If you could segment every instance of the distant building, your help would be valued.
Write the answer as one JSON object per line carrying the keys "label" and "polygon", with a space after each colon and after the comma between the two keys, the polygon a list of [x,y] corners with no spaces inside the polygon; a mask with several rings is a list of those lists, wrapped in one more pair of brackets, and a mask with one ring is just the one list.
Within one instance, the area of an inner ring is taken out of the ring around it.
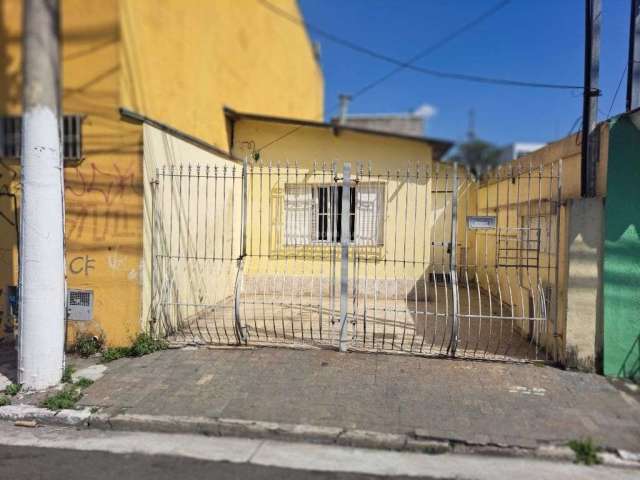
{"label": "distant building", "polygon": [[[422,115],[417,115],[413,113],[386,113],[382,114],[348,114],[343,124],[351,126],[373,130],[415,136],[423,136],[425,131],[425,117]],[[333,120],[338,122],[338,119]]]}
{"label": "distant building", "polygon": [[499,163],[503,163],[515,160],[527,154],[537,150],[547,145],[543,143],[536,143],[516,142],[506,146],[501,149],[501,154],[499,158]]}

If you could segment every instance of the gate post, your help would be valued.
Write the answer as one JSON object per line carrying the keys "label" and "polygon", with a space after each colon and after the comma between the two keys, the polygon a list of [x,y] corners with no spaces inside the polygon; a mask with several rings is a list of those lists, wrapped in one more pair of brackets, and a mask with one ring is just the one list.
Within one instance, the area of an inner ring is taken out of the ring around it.
{"label": "gate post", "polygon": [[346,352],[348,345],[348,339],[346,338],[347,328],[348,288],[348,260],[350,236],[350,207],[351,167],[350,163],[345,163],[343,167],[343,178],[341,208],[341,268],[340,297],[340,322],[339,345],[339,351]]}
{"label": "gate post", "polygon": [[157,284],[156,276],[159,275],[159,271],[156,250],[156,238],[159,219],[158,220],[157,190],[160,180],[160,169],[156,167],[154,179],[150,181],[151,199],[151,266],[150,290],[149,299],[150,331],[153,335],[159,335],[159,328],[157,324],[156,292]]}
{"label": "gate post", "polygon": [[450,350],[451,356],[455,356],[458,342],[459,330],[459,298],[457,272],[457,261],[456,257],[457,245],[457,225],[458,221],[457,214],[458,175],[458,167],[457,162],[453,162],[453,169],[452,205],[451,222],[451,243],[450,266],[450,274],[453,298],[452,327]]}
{"label": "gate post", "polygon": [[238,343],[247,343],[247,337],[245,328],[242,325],[240,313],[240,293],[242,289],[243,279],[243,272],[246,253],[247,233],[247,213],[248,191],[248,184],[247,180],[248,172],[248,155],[245,155],[243,163],[242,174],[241,224],[240,253],[238,260],[238,267],[234,290],[234,315],[235,323],[234,327],[236,338]]}

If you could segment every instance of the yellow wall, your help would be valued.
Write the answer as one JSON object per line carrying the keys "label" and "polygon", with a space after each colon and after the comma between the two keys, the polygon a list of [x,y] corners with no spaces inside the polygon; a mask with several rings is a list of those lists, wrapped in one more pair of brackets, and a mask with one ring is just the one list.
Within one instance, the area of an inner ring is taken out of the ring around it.
{"label": "yellow wall", "polygon": [[[162,2],[161,6],[154,0],[120,0],[123,47],[121,51],[122,78],[122,105],[190,133],[226,150],[228,146],[223,106],[266,114],[321,120],[323,116],[323,81],[320,67],[314,56],[310,41],[304,29],[276,15],[254,0],[176,0]],[[300,16],[296,0],[279,0],[278,6],[296,16]]]}
{"label": "yellow wall", "polygon": [[[519,314],[534,314],[527,303],[532,286],[540,285],[553,287],[553,296],[549,301],[547,317],[550,321],[541,340],[556,355],[559,361],[567,361],[568,351],[577,350],[593,357],[598,308],[580,308],[587,304],[591,306],[596,304],[597,289],[583,289],[584,281],[598,283],[598,259],[594,256],[577,255],[570,269],[570,250],[574,242],[580,242],[571,231],[571,202],[585,202],[580,197],[580,172],[581,168],[580,141],[578,135],[572,135],[516,160],[499,171],[498,178],[478,185],[476,207],[477,215],[496,215],[499,229],[522,227],[522,217],[541,213],[548,216],[550,222],[544,226],[549,245],[546,252],[541,252],[539,258],[540,269],[514,269],[496,268],[496,231],[480,231],[471,233],[469,240],[469,252],[482,273],[480,277],[483,287],[495,293],[500,286],[502,298],[508,295],[511,287],[511,297],[507,303],[512,303]],[[608,124],[602,124],[600,132],[600,155],[597,170],[596,191],[599,199],[606,195],[606,175],[608,159]],[[601,224],[593,222],[593,234],[599,235]],[[527,331],[526,322],[522,322],[522,330]],[[583,263],[588,263],[588,268],[584,269]]]}
{"label": "yellow wall", "polygon": [[[451,201],[439,192],[453,188],[450,167],[432,161],[432,147],[424,142],[342,130],[336,136],[331,128],[304,127],[261,151],[259,162],[252,162],[249,186],[248,225],[248,274],[257,276],[286,271],[292,275],[309,276],[328,274],[335,247],[318,245],[284,246],[284,199],[285,185],[312,185],[333,183],[333,162],[338,177],[342,177],[343,164],[349,162],[352,166],[352,177],[357,178],[361,185],[374,183],[384,185],[383,237],[381,246],[360,246],[351,250],[363,262],[371,264],[368,268],[376,268],[376,276],[380,278],[405,278],[409,283],[425,274],[425,269],[448,269],[448,258],[444,247],[431,247],[431,239],[444,244],[450,240]],[[247,156],[251,146],[260,147],[297,127],[293,125],[239,118],[234,125],[234,154],[239,157]],[[405,271],[399,273],[397,268],[407,260]]]}
{"label": "yellow wall", "polygon": [[[388,170],[394,174],[397,170],[403,171],[416,165],[430,166],[432,158],[431,147],[424,142],[386,136],[341,130],[335,135],[330,128],[307,126],[299,128],[295,125],[240,118],[236,121],[234,127],[234,139],[232,152],[239,158],[250,152],[252,143],[260,152],[260,165],[297,164],[306,168],[311,167],[315,161],[318,166],[324,164],[350,162],[354,168],[361,163],[366,167],[370,164],[372,168],[379,172]],[[261,147],[291,132],[295,128],[295,132],[263,149]]]}
{"label": "yellow wall", "polygon": [[[65,0],[61,2],[63,112],[86,115],[83,136],[85,159],[78,165],[65,168],[67,261],[68,287],[95,290],[94,322],[70,322],[70,342],[78,329],[104,335],[110,345],[126,344],[140,329],[143,235],[142,128],[120,121],[118,107],[125,106],[151,116],[227,149],[227,140],[222,105],[315,119],[322,117],[322,76],[305,31],[273,15],[250,0],[168,0],[161,7],[153,0]],[[20,114],[21,0],[0,0],[0,113]],[[17,256],[14,227],[0,217],[0,289],[17,282]],[[5,161],[0,165],[0,188],[19,193],[19,165]],[[0,195],[0,211],[13,219],[12,198]],[[282,1],[282,7],[299,15],[295,1]],[[5,311],[5,296],[0,311]]]}
{"label": "yellow wall", "polygon": [[[85,159],[80,165],[67,165],[65,173],[66,227],[66,263],[69,288],[87,288],[95,291],[94,322],[70,322],[69,340],[73,341],[76,331],[81,330],[104,335],[111,344],[123,344],[138,331],[140,306],[139,293],[139,267],[142,243],[140,237],[141,194],[140,137],[138,130],[122,123],[118,116],[120,67],[119,58],[120,41],[117,0],[92,1],[66,0],[61,4],[62,36],[61,40],[62,102],[64,112],[84,115],[83,136]],[[5,41],[0,40],[6,61],[0,75],[0,109],[7,113],[20,114],[21,2],[17,0],[5,0],[2,4],[2,22]],[[17,275],[17,254],[14,243],[14,268],[8,271],[5,263],[1,272],[3,287],[9,282],[15,283]],[[7,167],[19,173],[19,164],[13,163]],[[19,193],[19,182],[13,182],[10,188]]]}

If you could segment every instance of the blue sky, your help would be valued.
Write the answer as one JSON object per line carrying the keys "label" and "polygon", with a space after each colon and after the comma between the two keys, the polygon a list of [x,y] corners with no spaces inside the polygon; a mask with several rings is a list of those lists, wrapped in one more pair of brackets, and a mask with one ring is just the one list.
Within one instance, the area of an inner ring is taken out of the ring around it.
{"label": "blue sky", "polygon": [[[353,101],[349,111],[356,113],[411,111],[424,104],[435,107],[436,113],[428,122],[427,135],[462,141],[467,129],[469,108],[475,109],[477,135],[500,145],[516,141],[549,141],[566,136],[581,113],[580,92],[496,86],[435,78],[405,70]],[[419,62],[421,66],[457,72],[522,80],[578,85],[583,82],[584,0],[512,0],[510,4],[485,21]],[[498,0],[299,0],[305,19],[311,23],[342,37],[400,59],[407,59],[496,4]],[[394,67],[310,34],[321,43],[321,60],[325,81],[325,114],[330,117],[340,92],[351,93]],[[629,0],[603,0],[600,84],[602,95],[599,99],[600,118],[606,117],[627,59]],[[612,115],[625,109],[626,76],[611,111]]]}

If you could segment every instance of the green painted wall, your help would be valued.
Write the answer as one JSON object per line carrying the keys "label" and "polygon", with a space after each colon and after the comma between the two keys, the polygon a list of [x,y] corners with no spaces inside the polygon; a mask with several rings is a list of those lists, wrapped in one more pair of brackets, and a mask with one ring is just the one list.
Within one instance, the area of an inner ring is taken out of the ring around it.
{"label": "green painted wall", "polygon": [[610,126],[607,190],[605,206],[605,239],[603,268],[604,274],[604,375],[630,378],[639,381],[640,377],[640,131],[632,121],[632,116],[636,116],[636,122],[640,127],[640,112],[618,116],[612,120]]}

